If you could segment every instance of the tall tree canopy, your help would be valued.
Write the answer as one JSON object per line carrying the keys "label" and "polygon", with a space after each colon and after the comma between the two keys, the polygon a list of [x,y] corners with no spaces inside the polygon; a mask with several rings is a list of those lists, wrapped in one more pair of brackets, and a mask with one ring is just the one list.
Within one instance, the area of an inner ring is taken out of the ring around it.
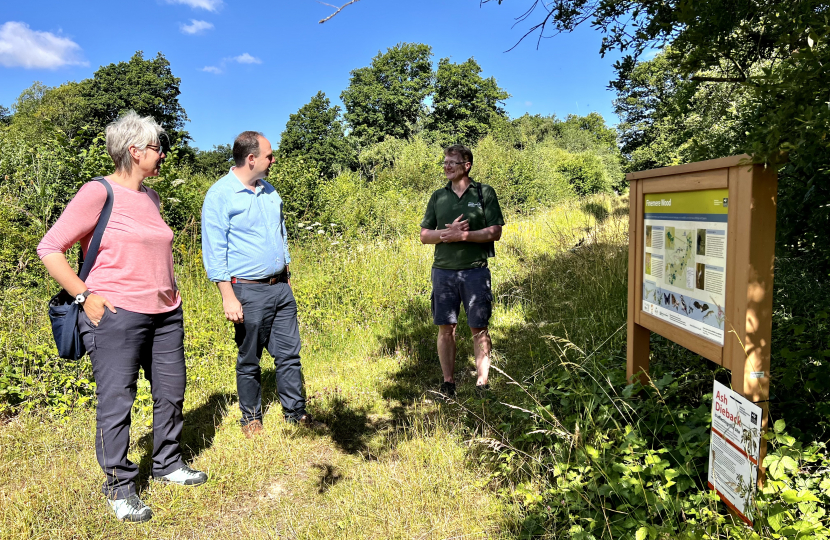
{"label": "tall tree canopy", "polygon": [[180,92],[180,79],[173,75],[169,62],[161,52],[153,59],[145,60],[142,51],[137,51],[129,61],[110,64],[102,67],[95,72],[93,78],[81,82],[81,94],[86,102],[87,112],[84,119],[90,127],[92,134],[99,133],[105,126],[127,110],[132,109],[142,116],[149,115],[156,119],[163,128],[174,137],[187,134],[181,131],[188,118],[178,99]]}
{"label": "tall tree canopy", "polygon": [[[524,20],[534,21],[528,34],[569,31],[587,20],[604,33],[601,53],[617,48],[628,55],[616,65],[619,78],[611,84],[619,91],[618,110],[624,118],[621,127],[625,151],[643,166],[660,163],[674,151],[683,160],[747,151],[758,161],[780,162],[783,154],[789,159],[779,178],[778,246],[791,254],[809,255],[809,260],[830,270],[830,246],[821,236],[830,226],[830,121],[828,90],[830,86],[830,21],[826,2],[819,0],[667,0],[634,0],[626,3],[613,0],[564,0],[550,4],[531,0]],[[645,49],[665,47],[664,61],[642,64],[636,60]]]}
{"label": "tall tree canopy", "polygon": [[432,82],[431,47],[423,44],[401,43],[374,57],[370,66],[353,70],[348,88],[340,94],[346,110],[345,117],[351,128],[351,134],[366,143],[379,142],[389,135],[399,138],[409,137],[424,111],[424,100],[432,92]]}
{"label": "tall tree canopy", "polygon": [[321,90],[306,104],[299,109],[297,113],[291,114],[281,137],[279,148],[280,153],[287,157],[302,157],[315,163],[321,173],[328,177],[334,176],[340,167],[347,168],[353,161],[351,148],[344,135],[344,128],[339,120],[340,107],[330,105],[330,101]]}
{"label": "tall tree canopy", "polygon": [[743,152],[746,145],[748,91],[740,85],[690,80],[682,75],[663,53],[650,60],[638,63],[624,79],[613,81],[611,85],[617,92],[617,98],[614,102],[615,110],[621,121],[618,125],[622,152],[629,158],[627,166],[629,172],[732,155]]}
{"label": "tall tree canopy", "polygon": [[818,144],[826,149],[830,141],[827,135],[830,123],[826,89],[830,83],[830,50],[827,46],[830,29],[826,2],[819,0],[707,0],[692,2],[685,0],[636,0],[625,2],[614,0],[564,0],[550,4],[531,0],[525,18],[533,23],[525,37],[537,31],[540,38],[546,32],[567,32],[587,21],[604,33],[601,54],[617,48],[629,55],[617,65],[620,82],[624,82],[636,65],[636,59],[644,50],[670,45],[665,57],[679,75],[691,81],[744,85],[751,93],[752,107],[759,121],[750,126],[745,148],[761,159],[774,159],[780,151],[786,152]]}
{"label": "tall tree canopy", "polygon": [[473,144],[490,131],[491,124],[498,118],[507,118],[501,102],[509,97],[508,93],[499,87],[493,77],[482,78],[480,65],[472,58],[461,64],[452,63],[448,58],[442,58],[439,63],[435,79],[435,91],[433,97],[433,109],[427,120],[427,129],[435,131],[442,143],[456,143]]}

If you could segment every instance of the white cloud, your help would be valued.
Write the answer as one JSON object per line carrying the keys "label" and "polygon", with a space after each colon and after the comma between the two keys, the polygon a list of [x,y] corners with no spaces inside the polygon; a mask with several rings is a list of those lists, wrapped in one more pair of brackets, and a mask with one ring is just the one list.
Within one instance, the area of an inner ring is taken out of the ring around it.
{"label": "white cloud", "polygon": [[217,74],[221,74],[224,70],[229,62],[234,62],[244,64],[262,64],[262,60],[247,53],[244,53],[238,56],[223,58],[218,66],[206,66],[201,69],[201,71]]}
{"label": "white cloud", "polygon": [[529,107],[533,105],[534,104],[530,101],[525,101],[525,106]]}
{"label": "white cloud", "polygon": [[246,64],[261,64],[263,61],[258,58],[254,57],[247,53],[232,58],[235,62]]}
{"label": "white cloud", "polygon": [[204,9],[208,11],[215,12],[224,5],[222,0],[167,0],[168,3],[183,4],[198,9]]}
{"label": "white cloud", "polygon": [[0,65],[7,67],[22,67],[28,69],[36,69],[40,68],[53,69],[67,65],[89,65],[80,58],[81,47],[70,39],[58,36],[49,32],[32,31],[26,23],[10,21],[0,26]]}
{"label": "white cloud", "polygon": [[210,29],[214,28],[213,24],[206,21],[198,20],[191,19],[191,23],[187,25],[183,23],[180,27],[182,32],[191,35],[203,32]]}

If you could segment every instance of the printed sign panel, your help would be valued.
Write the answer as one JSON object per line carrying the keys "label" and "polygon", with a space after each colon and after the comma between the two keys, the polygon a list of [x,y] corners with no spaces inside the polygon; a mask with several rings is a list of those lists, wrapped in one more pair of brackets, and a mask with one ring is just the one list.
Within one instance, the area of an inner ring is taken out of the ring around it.
{"label": "printed sign panel", "polygon": [[712,421],[708,483],[710,489],[714,489],[725,503],[729,507],[742,519],[751,526],[752,522],[751,509],[758,474],[762,412],[762,408],[715,380],[713,392]]}
{"label": "printed sign panel", "polygon": [[726,262],[728,199],[728,188],[687,192],[678,192],[644,195],[644,223],[645,235],[643,293],[643,311],[722,346],[724,342]]}

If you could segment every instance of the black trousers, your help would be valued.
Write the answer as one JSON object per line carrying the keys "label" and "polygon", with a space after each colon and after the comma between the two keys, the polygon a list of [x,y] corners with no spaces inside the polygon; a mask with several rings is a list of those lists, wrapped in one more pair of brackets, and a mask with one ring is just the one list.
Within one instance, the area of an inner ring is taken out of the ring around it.
{"label": "black trousers", "polygon": [[288,419],[297,420],[305,413],[305,400],[300,358],[301,345],[297,317],[297,307],[291,288],[287,283],[265,284],[237,284],[232,285],[235,295],[242,305],[243,313],[243,323],[235,325],[235,340],[238,347],[236,374],[240,408],[242,413],[241,424],[245,425],[255,420],[262,421],[261,374],[260,359],[264,348],[274,357],[278,398],[282,406],[284,416]]}
{"label": "black trousers", "polygon": [[186,368],[183,343],[183,316],[181,307],[166,313],[149,315],[137,313],[116,307],[117,314],[106,308],[97,328],[92,325],[85,313],[81,313],[79,324],[82,338],[91,358],[96,384],[97,405],[95,446],[97,459],[106,476],[102,491],[109,499],[124,499],[136,493],[134,480],[139,468],[127,458],[130,439],[131,410],[136,394],[139,367],[143,368],[146,378],[150,381],[153,404],[153,476],[167,475],[184,465],[180,445],[183,423],[183,406],[186,378]]}

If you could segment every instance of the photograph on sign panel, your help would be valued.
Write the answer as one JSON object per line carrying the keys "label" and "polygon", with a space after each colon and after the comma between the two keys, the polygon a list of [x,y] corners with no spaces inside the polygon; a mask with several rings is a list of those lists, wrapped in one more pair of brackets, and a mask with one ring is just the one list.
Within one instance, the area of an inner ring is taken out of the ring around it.
{"label": "photograph on sign panel", "polygon": [[706,256],[706,229],[697,229],[697,244],[696,255],[702,256]]}

